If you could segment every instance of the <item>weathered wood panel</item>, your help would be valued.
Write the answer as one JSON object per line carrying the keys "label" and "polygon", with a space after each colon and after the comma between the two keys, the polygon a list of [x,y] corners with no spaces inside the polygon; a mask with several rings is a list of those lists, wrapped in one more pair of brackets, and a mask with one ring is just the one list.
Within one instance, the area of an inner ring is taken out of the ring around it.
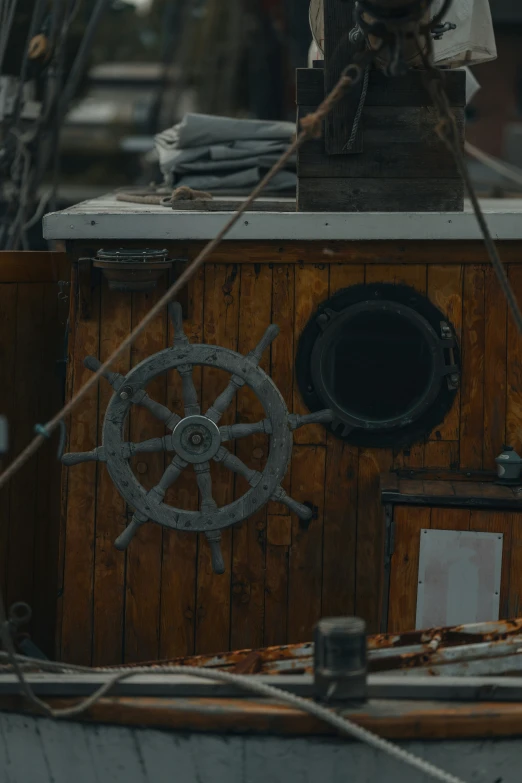
{"label": "weathered wood panel", "polygon": [[431,527],[431,509],[397,507],[394,511],[395,535],[395,545],[391,563],[388,627],[389,632],[403,632],[415,628],[420,541],[420,530]]}
{"label": "weathered wood panel", "polygon": [[470,267],[465,270],[464,283],[462,350],[462,366],[460,460],[462,468],[481,469],[483,461],[484,388],[485,317],[485,276],[483,267]]}
{"label": "weathered wood panel", "polygon": [[[18,290],[18,285],[14,284],[0,285],[0,363],[4,371],[6,378],[14,378],[16,347],[16,339],[12,339],[16,332],[16,321]],[[0,493],[0,550],[1,558],[0,562],[1,576],[0,584],[3,596],[7,596],[9,554],[9,537],[11,524],[10,511],[10,488],[6,487]],[[0,411],[12,421],[16,391],[14,383],[1,383],[0,388]],[[3,468],[7,463],[7,459],[1,458],[0,463]],[[7,458],[12,458],[14,451],[11,447]]]}
{"label": "weathered wood panel", "polygon": [[484,375],[484,420],[483,465],[485,469],[495,469],[495,459],[501,452],[505,438],[506,420],[507,354],[506,345],[507,323],[507,304],[494,271],[491,267],[487,267],[485,275],[485,309],[484,318],[485,322]]}
{"label": "weathered wood panel", "polygon": [[[114,485],[104,464],[97,464],[96,516],[97,520],[95,539],[94,582],[93,595],[94,607],[93,630],[93,666],[114,665],[121,661],[123,652],[125,555],[114,548],[114,542],[129,522],[126,504]],[[124,294],[109,291],[106,283],[102,286],[100,317],[101,321],[99,359],[104,362],[114,351],[131,329],[131,310],[128,306],[128,297]],[[101,444],[101,432],[106,409],[114,389],[103,379],[99,388],[98,440]],[[126,375],[130,368],[130,351],[126,351],[113,365],[113,370]]]}
{"label": "weathered wood panel", "polygon": [[[357,508],[359,449],[334,437],[331,433],[327,434],[323,550],[322,608],[324,616],[346,615],[355,612],[357,545]],[[330,266],[330,281],[329,290],[330,296],[342,289],[365,282],[365,270],[363,265],[342,264]]]}
{"label": "weathered wood panel", "polygon": [[468,510],[464,509],[425,508],[398,506],[394,508],[395,538],[395,546],[391,567],[388,627],[389,632],[403,632],[414,628],[417,596],[420,534],[421,528],[430,528],[436,530],[476,531],[503,534],[502,568],[499,615],[501,619],[518,616],[520,589],[519,566],[521,546],[518,535],[519,514],[512,512],[487,511],[475,509]]}
{"label": "weathered wood panel", "polygon": [[[164,529],[161,578],[160,658],[169,658],[192,654],[195,649],[196,595],[197,579],[198,536],[184,532]],[[200,269],[189,290],[189,298],[184,329],[189,341],[197,343],[202,342],[205,269]],[[185,470],[182,481],[175,482],[166,495],[166,502],[181,508],[197,510],[199,502],[196,475],[193,470]],[[183,408],[179,373],[172,372],[167,375],[167,407],[181,415]],[[202,394],[202,368],[193,368],[193,379],[199,400]],[[173,326],[169,319],[169,345],[173,345],[174,333]]]}
{"label": "weathered wood panel", "polygon": [[[200,536],[198,552],[198,573],[196,627],[196,652],[216,652],[228,648],[230,643],[230,600],[232,545],[232,530],[223,531],[221,544],[226,572],[220,576],[212,572],[209,547],[203,535]],[[206,265],[205,270],[204,321],[203,338],[205,343],[237,350],[240,306],[240,272],[237,265]],[[229,378],[225,373],[213,368],[204,368],[203,375],[202,408],[205,412],[227,385]],[[220,506],[230,503],[234,497],[234,475],[220,465],[215,465],[214,499]],[[236,419],[236,399],[221,420],[222,425],[234,423]]]}
{"label": "weathered wood panel", "polygon": [[[294,362],[297,351],[299,339],[304,327],[319,305],[323,301],[328,297],[329,281],[329,270],[328,265],[324,264],[297,266],[295,276],[295,302],[294,325]],[[320,425],[310,425],[294,432],[294,442],[298,444],[312,443],[317,444],[324,444],[326,439],[326,430]],[[306,414],[308,411],[302,400],[296,383],[294,383],[294,412],[300,414]]]}
{"label": "weathered wood panel", "polygon": [[[443,144],[427,146],[417,143],[398,142],[393,144],[375,148],[365,136],[365,149],[356,155],[327,155],[324,150],[324,143],[323,139],[311,140],[303,145],[298,154],[298,167],[299,177],[305,179],[317,179],[317,189],[322,187],[322,179],[334,178],[338,180],[342,178],[357,179],[373,178],[422,180],[429,179],[448,179],[453,180],[459,177],[452,154]],[[383,194],[387,194],[390,182],[381,182]],[[420,187],[417,181],[415,188]]]}
{"label": "weathered wood panel", "polygon": [[[265,561],[267,506],[233,529],[231,620],[231,647],[235,649],[263,646],[265,590]],[[260,340],[271,321],[272,269],[267,266],[243,265],[240,274],[240,307],[238,349],[241,354],[248,354]],[[236,455],[251,468],[262,471],[268,455],[269,439],[265,434],[258,434],[251,437],[238,440],[236,444]],[[255,394],[249,388],[243,388],[237,393],[237,423],[245,423],[262,420],[266,414]],[[250,487],[244,478],[236,476],[236,498],[245,494]],[[270,350],[266,349],[259,365],[266,371],[270,372]]]}
{"label": "weathered wood panel", "polygon": [[[292,265],[351,263],[371,265],[380,264],[420,264],[454,266],[488,264],[488,257],[482,242],[478,241],[425,240],[407,241],[364,241],[342,240],[304,241],[298,239],[284,242],[267,239],[263,241],[223,241],[209,257],[206,264],[257,264]],[[206,244],[200,241],[174,242],[161,243],[173,257],[193,260]],[[503,241],[499,243],[503,263],[521,265],[520,241]],[[121,242],[107,239],[106,247],[116,249],[121,246]],[[79,243],[78,254],[89,254],[89,248]],[[143,241],[141,245],[149,248],[152,243]],[[133,246],[141,246],[137,239]],[[325,215],[325,225],[329,221]]]}
{"label": "weathered wood panel", "polygon": [[307,178],[301,177],[298,182],[298,198],[299,210],[306,211],[331,212],[334,204],[336,210],[343,212],[393,212],[462,211],[463,207],[464,190],[463,183],[457,179],[446,178],[428,179],[402,177],[385,181],[387,187],[383,187],[384,179],[367,177],[341,178],[322,175]]}
{"label": "weathered wood panel", "polygon": [[[0,461],[3,468],[27,445],[34,435],[34,425],[50,420],[63,402],[64,387],[57,362],[64,359],[64,345],[69,301],[58,297],[58,280],[69,281],[70,266],[66,255],[26,252],[1,252],[0,257],[0,365],[2,369],[2,382],[0,390],[0,414],[7,416],[9,428],[9,453]],[[0,587],[4,602],[8,605],[16,601],[27,601],[33,609],[33,619],[29,631],[36,644],[48,655],[55,655],[56,608],[58,592],[58,567],[61,465],[56,458],[57,439],[55,435],[49,443],[44,445],[0,493]]]}
{"label": "weathered wood panel", "polygon": [[[60,532],[61,489],[60,484],[61,466],[57,459],[57,434],[44,446],[37,455],[37,506],[35,523],[32,608],[33,614],[31,633],[36,642],[48,656],[54,656],[55,646],[56,609],[58,592],[58,545]],[[63,404],[64,396],[63,368],[67,319],[69,300],[57,297],[57,287],[56,282],[42,284],[43,304],[42,341],[42,353],[37,357],[39,394],[38,421],[47,422]],[[34,367],[31,376],[26,381],[34,382]]]}
{"label": "weathered wood panel", "polygon": [[[83,463],[68,472],[67,499],[63,577],[63,595],[61,605],[61,642],[59,656],[64,661],[90,665],[92,660],[94,548],[95,544],[96,487],[97,467],[95,463]],[[70,393],[74,393],[85,384],[90,375],[83,362],[87,355],[98,356],[100,331],[100,291],[98,287],[93,293],[90,320],[80,319],[77,299],[73,298],[71,312],[71,335],[69,353]],[[97,446],[98,398],[99,389],[94,386],[84,398],[81,404],[71,417],[67,450],[72,452],[90,451]]]}
{"label": "weathered wood panel", "polygon": [[[428,440],[395,454],[389,449],[356,449],[335,438],[318,425],[296,431],[293,463],[284,484],[294,497],[313,506],[314,517],[308,525],[300,522],[279,504],[271,503],[258,517],[223,535],[226,574],[212,575],[206,540],[166,531],[156,544],[155,563],[161,558],[162,579],[152,572],[162,607],[153,609],[157,622],[154,633],[160,657],[262,644],[274,644],[310,638],[314,622],[322,615],[355,611],[365,617],[371,630],[378,628],[382,587],[383,515],[379,500],[379,474],[392,468],[413,469],[422,467],[451,470],[458,469],[461,447],[463,468],[492,467],[507,418],[507,441],[520,448],[522,376],[519,340],[508,317],[479,243],[266,243],[227,243],[213,256],[220,263],[207,265],[189,291],[192,302],[186,328],[194,339],[249,351],[270,321],[280,324],[281,334],[272,346],[267,367],[292,411],[307,413],[299,397],[294,375],[294,360],[301,331],[321,301],[342,288],[364,281],[404,283],[427,295],[455,327],[463,352],[462,404],[458,400]],[[432,526],[467,529],[474,524],[469,511],[433,510]],[[219,505],[229,502],[243,487],[215,465],[214,494]],[[202,374],[202,407],[206,408],[226,385],[225,374],[209,369]],[[253,420],[260,416],[253,399],[242,391],[225,421]],[[186,507],[197,504],[196,484],[185,476],[170,500]],[[264,458],[263,444],[246,438],[237,451],[248,465],[259,465]],[[68,645],[77,633],[76,653],[92,641],[66,612],[63,635]],[[167,399],[174,409],[180,404],[177,380],[168,378]],[[518,264],[512,264],[510,276],[522,302],[522,284]],[[510,262],[517,260],[517,244],[506,243],[503,255]],[[501,597],[513,614],[515,588],[512,565],[510,598]],[[389,618],[398,626],[403,620],[391,601]],[[474,392],[475,367],[479,368],[483,386]],[[412,624],[411,607],[405,610],[403,630]],[[68,526],[81,524],[77,515],[71,516],[70,490]],[[509,558],[516,559],[518,537],[514,534]],[[75,475],[83,466],[77,466],[67,474],[75,492]],[[98,500],[96,538],[103,533]],[[89,538],[73,530],[72,542]],[[129,598],[130,583],[128,574],[123,593]],[[72,555],[66,544],[66,567]],[[103,341],[106,326],[98,326]],[[95,565],[94,590],[98,587]]]}
{"label": "weathered wood panel", "polygon": [[[367,98],[365,102],[365,106],[423,107],[432,103],[424,85],[422,72],[418,71],[409,72],[405,77],[395,77],[393,81],[393,89],[390,89],[390,81],[384,74],[374,69],[370,75],[370,80]],[[317,105],[324,99],[324,78],[322,69],[297,69],[296,76],[296,105],[312,106]],[[445,88],[451,106],[461,107],[465,106],[465,81],[463,72],[449,71],[445,73]]]}
{"label": "weathered wood panel", "polygon": [[293,516],[292,523],[292,544],[290,549],[289,582],[288,641],[293,642],[306,641],[312,638],[313,628],[321,616],[322,554],[325,471],[325,462],[326,452],[324,446],[298,446],[294,447],[292,463],[291,480],[292,495],[297,501],[310,505],[314,513],[310,520],[305,521]]}
{"label": "weathered wood panel", "polygon": [[[156,659],[159,654],[161,579],[162,545],[162,528],[152,522],[147,522],[139,528],[126,553],[125,616],[125,662],[135,662]],[[131,349],[131,366],[135,366],[151,355],[165,348],[167,341],[167,314],[165,310],[155,318],[150,328],[138,336]],[[147,409],[137,406],[132,406],[129,417],[129,433],[131,442],[140,442],[152,437],[162,437],[165,433],[164,424],[152,416]],[[131,465],[141,484],[148,490],[152,489],[163,475],[165,458],[163,453],[145,453],[131,459]],[[137,293],[132,295],[132,329],[144,317],[164,291],[165,282],[152,293]],[[166,404],[166,375],[161,375],[149,383],[147,391],[151,398],[162,404]],[[127,514],[130,522],[132,511],[129,509]],[[103,525],[103,520],[99,518],[98,523]]]}
{"label": "weathered wood panel", "polygon": [[[522,339],[510,313],[508,317],[507,342],[507,400],[506,423],[506,442],[520,452],[522,445]],[[522,269],[512,265],[509,269],[509,277],[512,288],[519,305],[522,301]]]}
{"label": "weathered wood panel", "polygon": [[[264,619],[264,640],[266,645],[273,645],[281,643],[287,639],[288,595],[288,571],[291,540],[292,521],[287,508],[282,504],[270,502],[267,507],[266,573]],[[294,317],[295,295],[295,269],[286,265],[277,265],[273,269],[271,305],[272,309],[272,322],[279,326],[280,334],[271,347],[271,376],[279,389],[289,410],[293,410],[294,370]],[[290,467],[283,483],[284,491],[291,492],[291,470]]]}

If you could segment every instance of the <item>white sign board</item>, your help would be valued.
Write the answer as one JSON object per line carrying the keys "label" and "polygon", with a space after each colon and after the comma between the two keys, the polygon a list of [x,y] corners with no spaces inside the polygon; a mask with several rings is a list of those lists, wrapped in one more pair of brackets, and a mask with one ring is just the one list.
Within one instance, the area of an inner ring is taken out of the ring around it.
{"label": "white sign board", "polygon": [[503,534],[423,529],[421,533],[418,580],[416,623],[417,629],[495,621],[499,619],[499,610],[503,541]]}

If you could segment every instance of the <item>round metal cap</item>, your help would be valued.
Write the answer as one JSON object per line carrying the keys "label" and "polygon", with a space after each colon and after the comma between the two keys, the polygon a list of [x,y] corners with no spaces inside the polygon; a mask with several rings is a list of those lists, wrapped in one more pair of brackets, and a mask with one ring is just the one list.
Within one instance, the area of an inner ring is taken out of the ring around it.
{"label": "round metal cap", "polygon": [[182,419],[176,426],[172,434],[172,445],[177,454],[188,463],[197,464],[211,460],[216,454],[221,445],[221,437],[219,429],[214,422],[202,415],[193,415]]}

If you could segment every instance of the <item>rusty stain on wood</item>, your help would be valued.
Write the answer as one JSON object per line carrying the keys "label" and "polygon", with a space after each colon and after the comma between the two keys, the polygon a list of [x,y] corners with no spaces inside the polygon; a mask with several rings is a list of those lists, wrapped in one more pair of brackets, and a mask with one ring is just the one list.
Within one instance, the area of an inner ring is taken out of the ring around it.
{"label": "rusty stain on wood", "polygon": [[[254,515],[233,528],[231,615],[231,648],[257,647],[263,645],[265,589],[265,566],[267,509],[265,505]],[[242,265],[240,272],[240,302],[238,351],[244,355],[254,348],[263,335],[271,320],[272,269],[268,266]],[[236,454],[249,467],[261,472],[265,466],[269,447],[269,438],[261,433],[236,441]],[[252,390],[244,387],[237,393],[237,408],[236,419],[239,424],[262,420],[266,415],[260,402]],[[236,498],[248,492],[249,484],[240,476],[236,476]],[[270,371],[270,349],[264,352],[260,365],[266,371]]]}
{"label": "rusty stain on wood", "polygon": [[[89,666],[92,661],[91,649],[93,622],[93,586],[95,529],[96,463],[82,463],[69,473],[65,535],[62,612],[62,627],[60,660]],[[73,333],[74,342],[71,346],[71,391],[73,395],[87,381],[91,374],[84,366],[84,358],[89,355],[98,356],[100,333],[100,290],[94,291],[92,317],[89,321],[80,318],[79,309],[74,313],[75,321]],[[71,418],[69,434],[69,447],[71,451],[89,451],[97,446],[98,399],[99,389],[95,386],[84,398],[81,405]]]}
{"label": "rusty stain on wood", "polygon": [[[115,487],[103,462],[97,466],[96,526],[95,541],[93,642],[93,666],[111,665],[121,661],[123,652],[122,647],[124,610],[125,556],[114,548],[114,542],[128,523],[126,504]],[[110,291],[104,282],[101,293],[101,306],[100,321],[101,325],[99,358],[103,362],[131,331],[131,314],[129,295]],[[106,381],[102,379],[99,389],[98,440],[101,444],[101,432],[106,409],[114,390]],[[126,376],[130,368],[130,351],[128,350],[114,364],[112,369]]]}
{"label": "rusty stain on wood", "polygon": [[[300,336],[306,324],[313,314],[320,303],[328,297],[329,271],[325,264],[317,265],[297,266],[295,273],[295,304],[294,327],[294,363]],[[326,440],[326,430],[320,425],[310,425],[295,431],[294,436],[294,444],[324,444]],[[293,409],[296,414],[307,414],[308,410],[302,400],[296,383],[294,389],[294,402]]]}
{"label": "rusty stain on wood", "polygon": [[314,512],[310,521],[303,521],[292,515],[292,543],[290,551],[289,581],[288,640],[294,642],[307,640],[311,638],[314,625],[321,616],[322,552],[325,473],[325,448],[321,446],[302,446],[296,445],[293,452],[291,485],[293,497],[299,502],[309,505]]}
{"label": "rusty stain on wood", "polygon": [[[522,445],[522,339],[510,314],[508,318],[507,343],[507,400],[506,423],[506,442],[520,452]],[[509,278],[515,296],[518,302],[522,302],[522,270],[512,265],[509,269]]]}
{"label": "rusty stain on wood", "polygon": [[[163,529],[161,584],[160,658],[192,654],[195,650],[195,630],[198,536],[180,531]],[[183,324],[185,333],[191,342],[202,342],[204,286],[205,271],[202,267],[192,281],[188,291],[188,315]],[[186,509],[197,510],[199,506],[198,489],[194,470],[189,468],[184,471],[182,479],[177,481],[167,492],[165,502]],[[170,372],[167,376],[167,407],[181,415],[183,411],[180,375],[176,372]],[[194,384],[200,400],[202,392],[202,368],[194,368],[193,373]],[[173,345],[174,333],[172,322],[169,317],[168,345]],[[166,462],[171,460],[167,453]]]}
{"label": "rusty stain on wood", "polygon": [[462,468],[478,469],[482,467],[483,461],[484,386],[485,308],[485,276],[483,266],[467,267],[464,273],[463,326],[462,343],[462,361],[460,463]]}
{"label": "rusty stain on wood", "polygon": [[[126,553],[125,647],[125,661],[134,662],[158,656],[159,644],[162,529],[151,522],[147,522],[139,528]],[[131,366],[135,366],[144,359],[166,347],[167,339],[167,313],[164,309],[155,319],[150,329],[144,331],[134,342],[131,352]],[[131,442],[140,442],[153,437],[163,436],[165,432],[164,424],[156,419],[144,408],[133,406],[130,412],[129,432]],[[147,491],[157,484],[164,471],[164,453],[145,453],[131,459],[131,466],[135,472],[140,462],[146,468],[139,473],[139,481]],[[160,283],[157,289],[149,294],[141,293],[132,294],[132,327],[136,325],[165,291],[165,283]],[[147,386],[147,393],[157,402],[166,404],[166,377],[161,375]]]}
{"label": "rusty stain on wood", "polygon": [[270,515],[267,519],[267,543],[273,546],[283,547],[287,547],[291,545],[292,526],[292,518],[288,515]]}
{"label": "rusty stain on wood", "polygon": [[506,338],[507,334],[507,304],[494,271],[489,266],[486,270],[485,289],[485,347],[484,364],[485,368],[484,381],[484,416],[483,461],[484,468],[495,468],[495,459],[501,452],[505,439],[506,418],[507,356]]}
{"label": "rusty stain on wood", "polygon": [[[209,548],[204,536],[200,536],[198,548],[198,572],[196,620],[196,652],[213,652],[228,648],[230,643],[230,607],[232,531],[228,529],[223,531],[221,544],[225,566],[225,574],[215,575],[212,570]],[[240,281],[238,265],[209,265],[205,267],[204,319],[203,338],[205,343],[237,350],[238,336]],[[203,368],[202,410],[207,410],[228,383],[230,377],[214,368]],[[220,465],[216,465],[214,498],[220,507],[233,501],[235,484],[233,474]],[[221,420],[222,424],[236,423],[236,399]]]}
{"label": "rusty stain on wood", "polygon": [[420,530],[430,528],[432,510],[423,508],[415,508],[397,507],[394,511],[395,535],[395,545],[391,563],[388,627],[388,633],[400,633],[415,628],[419,562]]}

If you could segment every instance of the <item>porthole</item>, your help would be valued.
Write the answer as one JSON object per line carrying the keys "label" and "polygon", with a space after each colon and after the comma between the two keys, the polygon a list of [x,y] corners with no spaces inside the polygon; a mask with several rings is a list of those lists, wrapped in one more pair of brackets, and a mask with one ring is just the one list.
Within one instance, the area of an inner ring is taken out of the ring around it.
{"label": "porthole", "polygon": [[321,304],[304,329],[299,344],[296,362],[297,379],[302,397],[311,411],[329,408],[334,412],[334,419],[330,427],[334,434],[358,446],[402,448],[419,440],[430,432],[442,421],[454,402],[460,379],[459,352],[454,330],[444,314],[426,298],[408,286],[385,284],[365,285],[347,288]]}

